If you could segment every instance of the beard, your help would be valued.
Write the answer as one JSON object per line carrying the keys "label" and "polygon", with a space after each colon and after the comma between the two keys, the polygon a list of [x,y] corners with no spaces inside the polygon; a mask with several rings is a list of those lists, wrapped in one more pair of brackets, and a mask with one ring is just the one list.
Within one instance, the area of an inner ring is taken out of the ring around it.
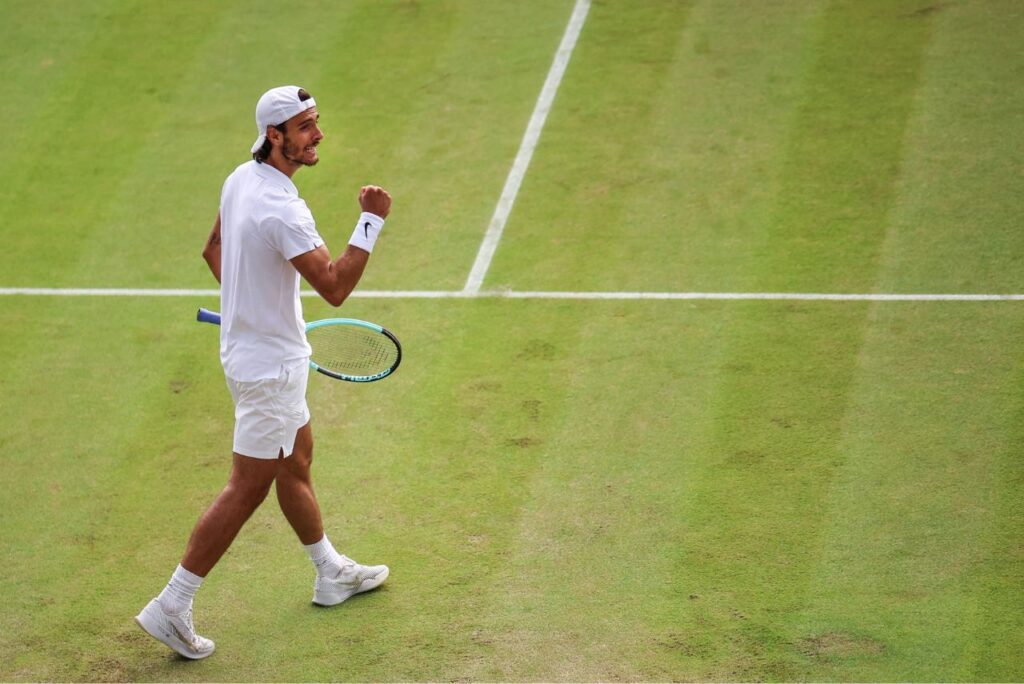
{"label": "beard", "polygon": [[292,142],[285,133],[282,149],[282,156],[287,160],[297,164],[301,164],[307,166],[314,166],[320,161],[318,156],[312,161],[305,161],[304,156],[304,149],[300,146]]}

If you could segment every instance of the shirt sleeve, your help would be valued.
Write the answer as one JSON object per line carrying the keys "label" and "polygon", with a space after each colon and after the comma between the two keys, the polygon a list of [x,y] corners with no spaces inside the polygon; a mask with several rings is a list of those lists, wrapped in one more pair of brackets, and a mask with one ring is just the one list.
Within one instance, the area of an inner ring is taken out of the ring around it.
{"label": "shirt sleeve", "polygon": [[311,251],[325,243],[318,233],[313,216],[302,198],[295,198],[285,204],[277,214],[267,218],[261,226],[263,236],[267,243],[287,260]]}

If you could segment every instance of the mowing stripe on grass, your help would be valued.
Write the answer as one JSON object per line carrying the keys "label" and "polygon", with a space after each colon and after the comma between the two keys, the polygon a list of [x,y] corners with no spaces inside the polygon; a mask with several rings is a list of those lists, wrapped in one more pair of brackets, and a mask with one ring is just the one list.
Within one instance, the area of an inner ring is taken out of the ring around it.
{"label": "mowing stripe on grass", "polygon": [[[353,292],[350,296],[358,298],[415,298],[426,299],[471,298],[547,299],[592,300],[749,300],[774,301],[778,300],[906,302],[919,301],[1024,301],[1024,294],[946,293],[810,293],[760,292],[740,293],[718,292],[583,292],[561,291],[478,291],[471,293],[464,291],[397,290],[391,291],[362,290]],[[118,288],[0,288],[0,296],[121,296],[126,297],[219,296],[221,291],[213,289],[152,289]],[[311,291],[302,291],[300,296],[314,298],[319,294]]]}
{"label": "mowing stripe on grass", "polygon": [[882,288],[876,281],[885,239],[897,203],[906,140],[921,79],[925,50],[931,34],[929,14],[907,19],[917,5],[904,1],[875,4],[842,1],[830,3],[816,20],[816,34],[806,47],[807,68],[801,80],[802,98],[790,127],[788,147],[777,168],[782,180],[774,198],[775,205],[759,238],[764,256],[757,259],[742,289],[780,291],[869,291]]}
{"label": "mowing stripe on grass", "polygon": [[590,6],[589,0],[577,0],[565,33],[539,97],[492,218],[464,288],[465,294],[475,294],[479,291],[489,267],[542,130],[586,17]]}

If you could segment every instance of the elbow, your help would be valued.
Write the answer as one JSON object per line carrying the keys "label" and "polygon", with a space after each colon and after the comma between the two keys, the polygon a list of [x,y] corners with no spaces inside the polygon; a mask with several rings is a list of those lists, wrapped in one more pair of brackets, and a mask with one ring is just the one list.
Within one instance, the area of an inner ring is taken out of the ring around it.
{"label": "elbow", "polygon": [[322,297],[333,307],[337,308],[341,307],[351,293],[353,288],[349,287],[341,287],[325,292],[321,292]]}

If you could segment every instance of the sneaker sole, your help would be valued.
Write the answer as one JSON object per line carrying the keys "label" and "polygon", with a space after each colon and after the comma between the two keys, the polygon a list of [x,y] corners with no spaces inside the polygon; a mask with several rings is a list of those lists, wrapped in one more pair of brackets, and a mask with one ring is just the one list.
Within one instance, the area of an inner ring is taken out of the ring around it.
{"label": "sneaker sole", "polygon": [[354,589],[337,594],[326,592],[314,591],[313,604],[326,607],[337,605],[357,594],[373,590],[380,586],[388,577],[390,573],[389,569],[385,569],[382,573],[372,579],[363,581],[359,588]]}
{"label": "sneaker sole", "polygon": [[157,611],[162,612],[156,599],[153,599],[134,619],[137,625],[148,634],[184,657],[189,659],[196,660],[206,658],[214,652],[212,647],[208,653],[197,653],[189,648],[173,632],[169,632],[163,628],[163,621],[157,615]]}

